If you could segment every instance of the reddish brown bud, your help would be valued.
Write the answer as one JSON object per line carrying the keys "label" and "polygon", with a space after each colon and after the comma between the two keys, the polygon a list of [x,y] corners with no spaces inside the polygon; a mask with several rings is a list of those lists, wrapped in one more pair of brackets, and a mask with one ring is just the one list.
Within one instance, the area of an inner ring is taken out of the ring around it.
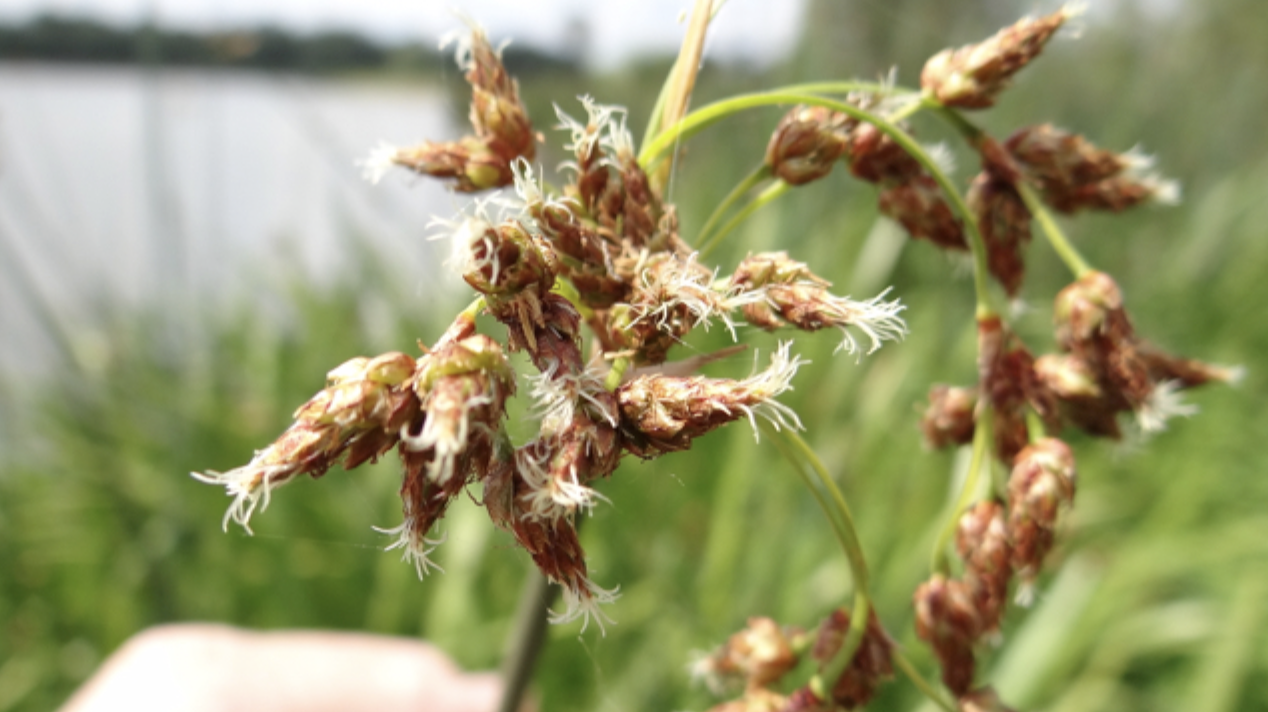
{"label": "reddish brown bud", "polygon": [[553,255],[548,248],[538,245],[537,241],[517,220],[507,220],[496,227],[479,220],[471,220],[465,227],[464,231],[469,251],[463,278],[475,289],[485,295],[504,297],[532,287],[541,295],[550,290],[555,278]]}
{"label": "reddish brown bud", "polygon": [[967,693],[972,686],[975,670],[975,660],[972,648],[984,629],[971,588],[965,582],[936,575],[919,586],[914,595],[917,635],[931,645],[941,664],[944,684],[957,696]]}
{"label": "reddish brown bud", "polygon": [[944,50],[928,60],[921,73],[921,88],[944,105],[966,108],[983,108],[993,106],[996,97],[1008,84],[1011,77],[1039,54],[1048,40],[1071,14],[1071,10],[1063,9],[1053,14],[1038,19],[1025,18],[979,44]]}
{"label": "reddish brown bud", "polygon": [[788,354],[789,341],[773,354],[769,369],[743,381],[697,377],[674,377],[655,375],[642,375],[621,386],[617,393],[621,411],[621,428],[625,435],[625,447],[638,457],[651,458],[668,452],[688,449],[694,439],[730,422],[743,418],[763,417],[778,427],[801,429],[795,413],[773,399],[791,388],[791,379],[803,361]]}
{"label": "reddish brown bud", "polygon": [[1084,359],[1072,354],[1047,354],[1035,360],[1034,371],[1037,379],[1058,398],[1064,418],[1092,435],[1117,439],[1121,434],[1116,417],[1117,410],[1101,389],[1097,375]]}
{"label": "reddish brown bud", "polygon": [[1027,580],[1033,580],[1041,568],[1043,560],[1052,546],[1058,510],[1072,503],[1076,485],[1076,475],[1074,457],[1068,445],[1054,438],[1045,438],[1027,447],[1018,455],[1009,480],[1009,520],[1008,525],[1013,546],[1012,561],[1014,568]]}
{"label": "reddish brown bud", "polygon": [[1178,199],[1179,189],[1175,183],[1161,178],[1152,172],[1152,159],[1134,151],[1121,154],[1098,148],[1081,136],[1058,129],[1048,123],[1019,129],[1006,142],[1007,148],[1022,166],[1026,175],[1037,183],[1046,202],[1062,212],[1072,212],[1082,209],[1120,210],[1148,201],[1172,203]]}
{"label": "reddish brown bud", "polygon": [[1031,238],[1030,224],[1031,216],[1020,196],[1009,183],[996,179],[987,173],[981,173],[972,182],[967,197],[968,206],[974,214],[987,249],[988,270],[1000,283],[1010,297],[1015,297],[1020,289],[1025,269],[1023,251]]}
{"label": "reddish brown bud", "polygon": [[1034,374],[1033,357],[1016,336],[1005,328],[998,316],[979,320],[979,370],[982,396],[991,404],[995,414],[994,431],[996,455],[1002,462],[1009,463],[1030,439],[1026,416],[1027,408],[1031,408],[1051,427],[1057,427],[1058,406],[1055,397]]}
{"label": "reddish brown bud", "polygon": [[1007,588],[1012,575],[1011,548],[1004,507],[995,501],[981,501],[963,514],[958,525],[956,539],[957,550],[965,563],[965,581],[973,591],[981,616],[983,629],[987,631],[997,629],[1007,604]]}
{"label": "reddish brown bud", "polygon": [[731,283],[748,291],[772,284],[786,284],[809,283],[827,287],[832,284],[813,273],[806,264],[791,259],[785,251],[749,254],[737,267],[731,278]]}
{"label": "reddish brown bud", "polygon": [[723,687],[728,678],[742,680],[747,690],[762,688],[777,682],[798,663],[798,659],[784,630],[771,618],[758,617],[749,619],[745,629],[731,636],[726,643],[694,666],[693,672],[707,681],[714,690]]}
{"label": "reddish brown bud", "polygon": [[939,449],[971,442],[975,426],[975,410],[977,402],[977,393],[975,389],[937,384],[931,388],[929,395],[929,405],[921,419],[920,426],[924,435],[925,442],[930,448]]}
{"label": "reddish brown bud", "polygon": [[968,249],[960,222],[954,215],[944,199],[936,181],[927,175],[918,175],[906,181],[882,190],[879,196],[879,208],[881,212],[900,223],[916,239],[924,238],[945,249],[964,250]]}
{"label": "reddish brown bud", "polygon": [[[892,659],[894,643],[880,624],[874,609],[870,609],[863,636],[849,664],[832,686],[831,695],[833,701],[848,710],[864,706],[871,700],[879,686],[893,676]],[[821,667],[829,664],[839,651],[850,625],[851,619],[850,612],[843,608],[838,608],[821,626],[812,653],[813,657],[820,662]]]}
{"label": "reddish brown bud", "polygon": [[415,361],[404,353],[392,352],[372,359],[361,357],[351,359],[328,373],[328,386],[294,412],[295,423],[273,443],[257,453],[248,464],[223,473],[211,471],[193,474],[200,481],[224,486],[235,500],[226,513],[224,523],[236,521],[249,531],[249,519],[257,506],[266,506],[271,490],[305,474],[318,477],[343,459],[345,467],[351,468],[378,457],[396,444],[401,427],[419,414],[419,401],[407,386],[415,367]]}
{"label": "reddish brown bud", "polygon": [[828,175],[847,147],[846,133],[853,123],[848,116],[820,107],[799,106],[787,113],[778,124],[768,144],[765,162],[775,175],[790,185],[803,185]]}
{"label": "reddish brown bud", "polygon": [[912,157],[895,141],[870,123],[860,123],[849,134],[849,162],[851,173],[858,178],[871,182],[884,184],[903,183],[923,174],[923,169],[917,160]]}

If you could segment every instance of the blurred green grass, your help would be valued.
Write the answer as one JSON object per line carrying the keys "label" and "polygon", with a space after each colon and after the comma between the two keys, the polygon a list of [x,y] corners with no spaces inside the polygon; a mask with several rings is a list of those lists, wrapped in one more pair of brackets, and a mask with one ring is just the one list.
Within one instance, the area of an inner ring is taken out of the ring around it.
{"label": "blurred green grass", "polygon": [[[286,426],[290,411],[322,385],[325,371],[351,356],[412,347],[414,338],[434,339],[458,304],[422,303],[365,272],[330,286],[294,285],[286,329],[246,306],[226,315],[193,314],[197,348],[172,348],[169,322],[143,314],[111,316],[107,353],[36,386],[34,402],[6,384],[8,434],[0,479],[0,711],[53,709],[114,647],[143,627],[164,621],[213,620],[262,628],[323,627],[428,637],[471,668],[497,665],[527,560],[472,502],[460,502],[443,523],[450,539],[437,553],[447,572],[420,582],[370,527],[395,524],[399,516],[394,463],[292,484],[253,523],[257,536],[218,531],[227,498],[186,473],[240,465]],[[1021,710],[1268,710],[1268,646],[1263,645],[1268,594],[1268,420],[1259,413],[1268,365],[1268,329],[1259,313],[1268,296],[1268,202],[1268,154],[1259,124],[1266,104],[1268,28],[1239,20],[1251,3],[1223,0],[1192,6],[1177,21],[1121,19],[1053,47],[982,122],[997,134],[1047,119],[1122,150],[1140,141],[1187,190],[1183,206],[1064,221],[1089,260],[1119,278],[1140,332],[1189,356],[1248,367],[1243,385],[1193,393],[1203,411],[1150,441],[1129,447],[1074,437],[1081,473],[1079,495],[1033,610],[1011,613],[1000,649],[985,651],[987,676]],[[850,591],[847,569],[813,501],[773,451],[740,423],[703,439],[693,450],[650,463],[628,462],[601,490],[614,504],[600,507],[582,532],[596,582],[622,588],[606,637],[554,627],[537,679],[543,709],[704,709],[714,700],[686,676],[691,653],[717,644],[755,614],[810,627]],[[929,551],[950,487],[955,454],[921,452],[915,422],[928,384],[973,379],[972,290],[964,266],[875,222],[873,190],[837,174],[758,214],[716,257],[724,272],[747,250],[784,248],[857,297],[891,285],[906,304],[911,337],[858,362],[833,353],[831,333],[799,337],[797,350],[810,359],[789,399],[807,425],[807,436],[849,496],[872,569],[878,614],[920,668],[931,671],[931,658],[911,632],[910,593],[927,572]],[[760,156],[777,111],[737,119],[691,143],[672,184],[686,236]],[[903,22],[908,40],[876,44],[899,52],[900,81],[913,84],[923,54],[985,36],[1001,18],[983,13],[942,27]],[[1036,352],[1048,349],[1050,296],[1069,279],[1045,245],[1035,243],[1019,326]],[[705,72],[698,103],[726,91],[782,80],[838,77],[875,59],[827,67],[808,45],[801,57],[763,77]],[[596,99],[629,103],[636,119],[650,106],[651,70],[637,67],[596,82]],[[524,87],[536,114],[579,89],[570,80]],[[901,679],[885,688],[872,709],[914,709],[921,700]],[[743,374],[753,362],[747,353],[715,367],[714,373]],[[728,343],[717,329],[689,345],[705,351]],[[743,339],[767,354],[777,337],[747,332]],[[918,17],[922,4],[910,0],[892,11]],[[914,127],[923,138],[941,134],[923,118]],[[878,4],[857,10],[886,19]]]}

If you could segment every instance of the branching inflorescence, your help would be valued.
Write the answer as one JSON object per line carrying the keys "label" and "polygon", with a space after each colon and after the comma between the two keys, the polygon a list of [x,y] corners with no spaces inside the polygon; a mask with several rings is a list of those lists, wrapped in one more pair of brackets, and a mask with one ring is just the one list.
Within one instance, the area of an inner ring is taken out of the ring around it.
{"label": "branching inflorescence", "polygon": [[[720,117],[758,106],[799,102],[774,128],[762,163],[714,217],[763,180],[773,182],[730,226],[786,189],[815,182],[843,163],[852,175],[877,187],[879,211],[940,248],[972,252],[977,276],[978,383],[970,387],[934,386],[921,426],[929,446],[974,445],[971,470],[934,553],[934,572],[915,592],[916,631],[941,661],[943,681],[961,709],[1006,709],[992,691],[976,683],[975,646],[998,635],[1011,595],[1025,600],[1054,544],[1060,512],[1073,503],[1076,479],[1073,452],[1058,436],[1069,426],[1097,436],[1121,437],[1119,414],[1131,413],[1144,431],[1161,430],[1169,417],[1193,412],[1176,394],[1182,388],[1234,378],[1234,371],[1171,356],[1135,335],[1116,282],[1089,267],[1060,232],[1048,211],[1113,210],[1176,199],[1175,185],[1149,174],[1149,162],[1135,152],[1116,154],[1046,124],[1022,128],[1001,143],[974,127],[957,109],[985,109],[1074,12],[1021,21],[982,43],[940,53],[925,64],[920,94],[887,85],[806,93],[798,88],[725,100],[667,122],[639,156],[623,110],[582,96],[583,120],[557,109],[570,153],[567,184],[556,193],[537,180],[533,160],[539,139],[498,54],[477,27],[459,44],[458,60],[472,86],[471,135],[457,141],[375,149],[365,169],[373,181],[395,167],[447,180],[456,192],[513,189],[496,220],[484,209],[452,225],[462,277],[477,297],[418,358],[399,353],[350,360],[329,372],[327,386],[295,412],[295,424],[242,468],[194,476],[226,487],[234,502],[224,518],[245,526],[278,485],[340,465],[347,470],[396,450],[403,464],[403,523],[386,531],[422,576],[435,566],[429,556],[443,538],[433,533],[450,502],[470,485],[482,486],[482,502],[494,524],[511,533],[546,577],[562,586],[566,606],[552,620],[607,621],[599,606],[616,597],[590,580],[576,520],[602,500],[593,483],[612,475],[625,455],[648,459],[690,448],[694,439],[737,419],[779,434],[801,430],[799,416],[779,401],[803,362],[784,341],[764,368],[743,380],[712,378],[692,373],[702,358],[669,363],[669,354],[690,332],[719,322],[735,338],[740,320],[761,329],[839,330],[846,353],[868,353],[907,334],[900,303],[883,294],[861,302],[833,294],[827,281],[782,251],[749,255],[724,277],[679,235],[677,213],[650,175],[661,150]],[[854,569],[854,606],[837,608],[813,634],[796,633],[760,617],[696,667],[714,682],[730,677],[744,681],[742,697],[717,709],[823,710],[864,706],[897,664],[945,707],[950,707],[898,654],[867,591],[866,570],[845,502],[808,447],[793,435],[780,448],[821,476],[823,504]],[[991,274],[1011,298],[1020,290],[1034,222],[1076,276],[1056,298],[1056,353],[1035,357],[995,308],[985,280]],[[982,168],[963,196],[905,126],[921,110],[947,120],[981,156]],[[536,438],[517,446],[506,433],[506,404],[518,385],[506,352],[525,352],[536,373],[525,376],[540,424]],[[818,675],[788,695],[774,690],[804,651],[817,662]],[[475,316],[483,311],[504,326],[502,340],[476,331]],[[981,475],[995,460],[1012,471],[1001,487]],[[711,218],[696,245],[726,237]],[[952,547],[963,564],[955,576],[948,559]]]}

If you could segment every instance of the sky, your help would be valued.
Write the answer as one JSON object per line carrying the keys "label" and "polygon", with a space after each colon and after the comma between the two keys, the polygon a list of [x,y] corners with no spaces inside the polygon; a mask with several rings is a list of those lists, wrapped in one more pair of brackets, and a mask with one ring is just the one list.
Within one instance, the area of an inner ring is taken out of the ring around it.
{"label": "sky", "polygon": [[[300,31],[336,28],[354,30],[386,41],[433,40],[461,25],[455,13],[463,13],[485,26],[495,43],[504,39],[548,49],[567,43],[580,22],[589,32],[590,42],[580,56],[599,67],[617,64],[635,54],[651,51],[672,52],[680,42],[691,0],[93,0],[0,0],[0,19],[13,20],[49,12],[88,16],[131,25],[153,11],[161,24],[196,30],[273,24]],[[798,34],[804,7],[804,0],[729,0],[710,31],[710,54],[718,58],[744,58],[759,63],[769,62],[787,51]]]}

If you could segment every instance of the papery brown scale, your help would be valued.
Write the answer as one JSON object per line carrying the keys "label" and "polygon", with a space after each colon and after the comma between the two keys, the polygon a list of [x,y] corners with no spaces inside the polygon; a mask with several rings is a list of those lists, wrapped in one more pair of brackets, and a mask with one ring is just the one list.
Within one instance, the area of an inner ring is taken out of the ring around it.
{"label": "papery brown scale", "polygon": [[517,495],[516,512],[510,522],[510,528],[517,541],[530,555],[538,569],[549,579],[575,592],[589,593],[589,584],[584,551],[579,540],[574,524],[566,517],[549,520],[525,516],[527,510],[521,506],[522,501]]}
{"label": "papery brown scale", "polygon": [[828,288],[832,284],[812,272],[806,264],[791,259],[785,251],[750,254],[737,266],[730,279],[731,283],[748,291],[771,284],[786,284],[809,283]]}
{"label": "papery brown scale", "polygon": [[[422,550],[423,539],[434,524],[442,518],[453,499],[463,490],[467,483],[466,478],[455,476],[442,483],[434,480],[428,475],[433,456],[431,451],[413,451],[402,442],[398,449],[403,466],[403,480],[399,493],[402,500],[402,508],[407,528],[414,538],[414,548]],[[422,417],[411,425],[416,432],[422,432]]]}
{"label": "papery brown scale", "polygon": [[634,248],[646,244],[656,230],[660,212],[659,202],[652,191],[647,175],[632,157],[627,160],[622,160],[620,164],[621,183],[624,189],[624,199],[621,210],[623,230],[623,236],[630,240]]}
{"label": "papery brown scale", "polygon": [[891,185],[881,191],[877,200],[880,212],[899,222],[913,238],[924,238],[945,249],[967,250],[968,246],[960,223],[942,196],[941,190],[932,177],[925,175],[917,175],[903,182]]}
{"label": "papery brown scale", "polygon": [[1057,210],[1068,213],[1083,209],[1119,212],[1155,199],[1159,192],[1157,187],[1126,176],[1116,176],[1088,185],[1082,185],[1070,191],[1052,194],[1050,202]]}

